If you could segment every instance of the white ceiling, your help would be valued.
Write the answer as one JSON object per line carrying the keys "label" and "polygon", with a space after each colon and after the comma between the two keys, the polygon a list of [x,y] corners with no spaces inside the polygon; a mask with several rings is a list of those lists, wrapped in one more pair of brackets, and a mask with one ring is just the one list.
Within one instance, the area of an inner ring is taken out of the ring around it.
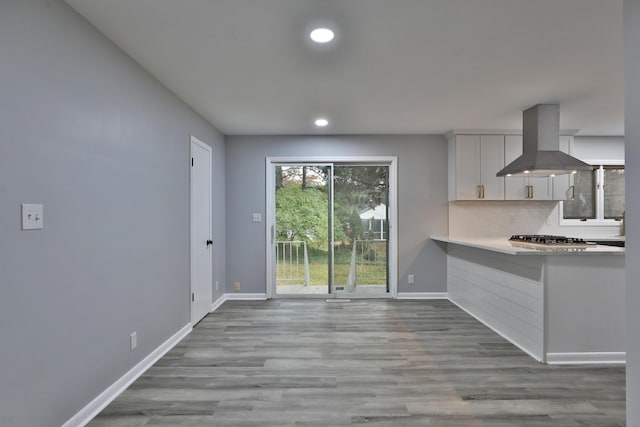
{"label": "white ceiling", "polygon": [[[452,129],[520,129],[522,110],[537,103],[560,103],[562,129],[579,129],[581,135],[620,135],[624,134],[622,0],[65,0],[160,81],[225,134],[337,134],[444,133]],[[330,46],[312,46],[308,39],[308,31],[317,24],[334,28],[338,36]],[[324,130],[314,129],[313,118],[325,115],[332,123]]]}

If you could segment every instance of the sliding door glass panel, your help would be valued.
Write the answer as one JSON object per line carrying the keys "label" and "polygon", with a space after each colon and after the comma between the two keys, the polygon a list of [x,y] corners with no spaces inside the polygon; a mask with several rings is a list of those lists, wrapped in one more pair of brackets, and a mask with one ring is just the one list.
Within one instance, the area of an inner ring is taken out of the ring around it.
{"label": "sliding door glass panel", "polygon": [[361,296],[366,297],[385,297],[389,291],[388,255],[389,217],[389,189],[388,185],[389,165],[360,165],[334,164],[334,206],[333,213],[334,229],[333,254],[334,258],[333,271],[335,295],[339,297]]}
{"label": "sliding door glass panel", "polygon": [[279,165],[275,167],[275,244],[276,295],[330,295],[331,279],[331,258],[330,254],[331,224],[330,211],[331,203],[330,166],[306,164]]}

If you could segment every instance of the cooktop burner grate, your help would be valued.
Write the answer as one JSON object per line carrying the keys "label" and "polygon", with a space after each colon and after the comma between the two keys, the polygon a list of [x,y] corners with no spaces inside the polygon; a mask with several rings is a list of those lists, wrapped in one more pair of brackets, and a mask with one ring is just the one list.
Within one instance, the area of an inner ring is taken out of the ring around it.
{"label": "cooktop burner grate", "polygon": [[552,235],[512,235],[509,240],[517,242],[533,243],[547,245],[584,245],[588,243],[584,239],[571,237]]}

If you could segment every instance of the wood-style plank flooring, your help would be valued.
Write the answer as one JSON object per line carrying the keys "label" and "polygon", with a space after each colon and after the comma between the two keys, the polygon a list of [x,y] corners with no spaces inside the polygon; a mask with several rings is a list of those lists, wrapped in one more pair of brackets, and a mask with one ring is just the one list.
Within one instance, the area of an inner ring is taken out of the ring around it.
{"label": "wood-style plank flooring", "polygon": [[448,301],[408,301],[358,300],[347,303],[328,303],[323,300],[272,300],[268,301],[228,301],[197,325],[193,332],[142,376],[95,419],[89,426],[346,426],[357,425],[402,427],[421,426],[475,427],[512,426],[625,426],[625,367],[567,366],[549,366],[538,363]]}

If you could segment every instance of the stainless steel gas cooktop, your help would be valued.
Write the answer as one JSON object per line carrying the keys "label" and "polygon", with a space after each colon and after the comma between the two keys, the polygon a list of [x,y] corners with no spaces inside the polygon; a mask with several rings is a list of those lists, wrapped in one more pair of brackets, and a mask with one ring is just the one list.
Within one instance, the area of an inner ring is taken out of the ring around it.
{"label": "stainless steel gas cooktop", "polygon": [[512,241],[524,242],[541,244],[550,245],[556,245],[561,244],[565,245],[576,244],[587,244],[583,239],[579,238],[570,237],[554,235],[512,235],[509,240]]}
{"label": "stainless steel gas cooktop", "polygon": [[512,235],[509,240],[513,246],[541,250],[576,251],[583,250],[590,246],[594,245],[594,243],[586,241],[580,238],[552,235]]}

